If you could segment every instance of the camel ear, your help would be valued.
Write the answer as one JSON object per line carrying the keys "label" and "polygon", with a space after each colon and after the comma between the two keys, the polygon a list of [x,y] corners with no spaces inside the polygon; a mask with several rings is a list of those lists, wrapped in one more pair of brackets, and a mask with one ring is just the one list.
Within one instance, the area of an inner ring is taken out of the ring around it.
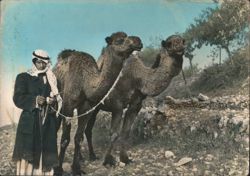
{"label": "camel ear", "polygon": [[108,45],[109,45],[113,42],[112,41],[111,37],[106,37],[105,39]]}
{"label": "camel ear", "polygon": [[171,47],[171,42],[169,41],[165,41],[163,40],[161,44],[162,44],[162,47],[167,48]]}
{"label": "camel ear", "polygon": [[163,39],[161,43],[162,47],[166,47],[166,43]]}

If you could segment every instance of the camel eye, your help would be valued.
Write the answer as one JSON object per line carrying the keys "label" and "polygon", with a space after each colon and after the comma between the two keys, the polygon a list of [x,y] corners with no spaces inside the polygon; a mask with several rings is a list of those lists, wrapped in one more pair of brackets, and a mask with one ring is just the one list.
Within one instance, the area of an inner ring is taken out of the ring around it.
{"label": "camel eye", "polygon": [[123,44],[124,40],[125,39],[121,38],[116,40],[116,44]]}
{"label": "camel eye", "polygon": [[166,47],[169,48],[170,48],[172,43],[169,41],[167,42],[166,43]]}

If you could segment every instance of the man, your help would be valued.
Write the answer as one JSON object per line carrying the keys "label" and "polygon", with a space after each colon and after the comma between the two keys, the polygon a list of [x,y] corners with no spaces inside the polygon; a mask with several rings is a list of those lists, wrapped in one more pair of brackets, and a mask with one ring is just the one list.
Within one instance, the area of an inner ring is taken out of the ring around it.
{"label": "man", "polygon": [[[56,116],[57,116],[61,108],[62,100],[58,92],[57,83],[55,76],[50,68],[51,64],[49,56],[46,51],[38,49],[32,53],[32,60],[33,64],[32,69],[27,71],[28,72],[18,74],[16,79],[13,100],[17,107],[23,110],[20,117],[17,128],[15,145],[13,155],[13,160],[17,162],[17,175],[52,175],[52,168],[58,165],[57,142],[56,128],[57,122]],[[51,106],[55,105],[56,100],[58,104],[58,110],[57,114],[52,110]]]}

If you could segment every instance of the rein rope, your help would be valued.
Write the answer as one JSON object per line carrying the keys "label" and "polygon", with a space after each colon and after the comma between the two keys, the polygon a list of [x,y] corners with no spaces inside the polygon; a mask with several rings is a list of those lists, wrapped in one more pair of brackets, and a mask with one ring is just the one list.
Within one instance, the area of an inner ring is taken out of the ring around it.
{"label": "rein rope", "polygon": [[[100,104],[104,104],[105,99],[108,97],[115,87],[118,82],[122,76],[123,75],[122,71],[123,73],[123,67],[120,72],[112,86],[103,98],[93,107],[84,113],[76,116],[69,117],[64,115],[65,114],[59,113],[59,115],[60,115],[66,119],[66,121],[69,121],[73,119],[76,119],[83,116],[87,115],[96,109]],[[54,111],[58,111],[52,107],[50,108]]]}

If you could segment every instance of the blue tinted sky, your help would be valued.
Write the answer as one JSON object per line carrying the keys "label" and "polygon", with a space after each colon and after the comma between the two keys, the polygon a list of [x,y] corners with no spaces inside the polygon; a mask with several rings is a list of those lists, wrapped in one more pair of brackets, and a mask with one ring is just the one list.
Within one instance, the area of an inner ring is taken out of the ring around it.
{"label": "blue tinted sky", "polygon": [[56,58],[59,52],[64,49],[74,49],[87,52],[97,58],[100,54],[102,47],[105,46],[105,37],[116,31],[123,31],[130,35],[136,35],[141,38],[145,47],[153,42],[150,39],[157,37],[165,38],[171,34],[184,32],[190,23],[192,23],[195,17],[199,16],[202,10],[208,7],[214,7],[215,5],[212,1],[208,0],[203,1],[173,0],[116,0],[49,0],[4,0],[1,4],[1,49],[0,47],[1,58],[4,62],[3,65],[8,65],[15,61],[14,66],[4,68],[6,72],[10,71],[16,72],[21,65],[27,67],[31,67],[31,54],[34,49],[40,48],[48,51],[52,59],[54,65]]}

